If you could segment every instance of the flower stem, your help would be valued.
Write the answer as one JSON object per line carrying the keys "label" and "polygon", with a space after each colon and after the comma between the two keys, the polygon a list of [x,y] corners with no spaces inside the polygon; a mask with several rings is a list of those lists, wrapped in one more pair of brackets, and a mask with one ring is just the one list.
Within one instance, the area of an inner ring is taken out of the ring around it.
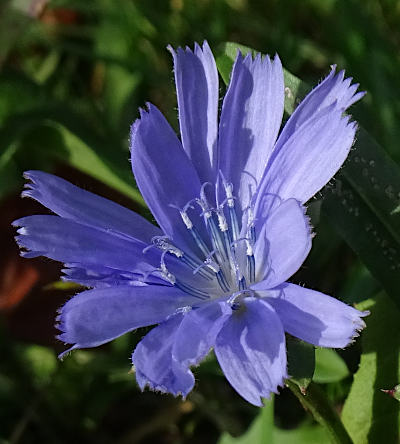
{"label": "flower stem", "polygon": [[316,421],[320,423],[327,431],[333,444],[353,444],[353,442],[345,428],[339,416],[330,403],[321,389],[315,383],[311,382],[305,394],[303,394],[298,385],[287,379],[286,384],[299,400],[305,409],[311,412]]}

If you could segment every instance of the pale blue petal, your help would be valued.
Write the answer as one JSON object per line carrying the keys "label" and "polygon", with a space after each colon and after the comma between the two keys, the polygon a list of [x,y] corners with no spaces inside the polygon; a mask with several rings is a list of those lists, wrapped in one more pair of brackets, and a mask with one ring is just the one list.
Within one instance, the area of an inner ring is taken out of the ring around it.
{"label": "pale blue petal", "polygon": [[178,105],[181,138],[183,147],[196,169],[201,182],[215,181],[216,173],[216,149],[218,126],[218,74],[214,58],[208,43],[204,42],[202,49],[197,43],[193,52],[190,48],[173,50],[171,46],[168,47],[174,58],[174,68]]}
{"label": "pale blue petal", "polygon": [[126,271],[122,271],[99,265],[85,265],[85,267],[81,264],[67,263],[65,269],[62,270],[64,274],[61,278],[65,281],[70,281],[75,282],[87,287],[100,288],[122,285],[136,285],[136,281],[148,283],[146,284],[166,285],[166,281],[161,278],[157,272],[151,274],[143,273],[134,273]]}
{"label": "pale blue petal", "polygon": [[240,395],[249,402],[258,406],[262,405],[261,397],[269,398],[272,392],[277,392],[278,386],[282,384],[287,375],[286,364],[286,348],[284,330],[278,317],[269,304],[262,300],[250,297],[246,299],[241,308],[233,313],[221,330],[216,340],[215,353],[222,369],[229,382]]}
{"label": "pale blue petal", "polygon": [[185,398],[194,386],[194,377],[191,371],[177,362],[172,355],[172,348],[177,336],[178,329],[183,317],[183,314],[176,314],[148,333],[137,346],[132,356],[132,362],[135,368],[137,381],[142,390],[147,386],[153,390],[165,393],[171,393],[176,396],[181,395]]}
{"label": "pale blue petal", "polygon": [[266,300],[272,305],[282,322],[285,330],[292,335],[317,346],[336,348],[343,348],[350,344],[354,337],[358,336],[358,332],[366,326],[361,318],[369,314],[368,312],[361,312],[336,299],[319,292],[315,291],[292,284],[286,283],[272,292],[263,294],[270,295]]}
{"label": "pale blue petal", "polygon": [[173,348],[173,355],[177,361],[188,367],[192,365],[197,365],[203,360],[215,343],[215,338],[224,324],[231,314],[232,310],[226,302],[212,302],[193,309],[185,315],[179,328]]}
{"label": "pale blue petal", "polygon": [[330,180],[339,169],[346,158],[353,143],[357,125],[349,122],[349,117],[342,117],[342,112],[332,105],[312,119],[307,120],[299,129],[294,132],[281,149],[273,153],[270,164],[267,169],[257,195],[257,201],[266,193],[279,196],[283,199],[295,198],[304,204],[314,195]]}
{"label": "pale blue petal", "polygon": [[152,237],[162,234],[161,230],[136,213],[109,200],[82,189],[56,176],[40,171],[27,171],[23,175],[32,182],[27,183],[22,195],[33,198],[60,216],[88,226],[138,239],[149,243]]}
{"label": "pale blue petal", "polygon": [[281,123],[283,113],[284,95],[283,73],[281,63],[277,55],[272,62],[267,55],[263,60],[259,54],[254,60],[250,54],[243,58],[239,53],[232,71],[230,84],[223,103],[219,131],[218,160],[218,166],[227,181],[233,184],[234,192],[239,198],[242,209],[248,206],[251,195],[259,184],[272,151]]}
{"label": "pale blue petal", "polygon": [[[201,185],[196,171],[178,139],[170,126],[158,109],[150,103],[148,112],[141,110],[141,118],[134,123],[131,130],[131,150],[133,171],[139,188],[154,217],[165,234],[174,240],[176,245],[190,251],[193,243],[189,233],[181,218],[179,211],[171,206],[182,208],[190,201],[199,196]],[[203,223],[198,223],[199,230]]]}
{"label": "pale blue petal", "polygon": [[308,120],[314,118],[317,114],[333,104],[335,107],[343,112],[354,103],[362,98],[366,94],[363,92],[357,92],[358,84],[351,85],[351,78],[344,78],[344,70],[335,75],[335,67],[333,67],[329,75],[305,97],[290,117],[282,131],[277,141],[276,150],[279,150],[292,135],[296,131]]}
{"label": "pale blue petal", "polygon": [[143,249],[147,246],[143,242],[92,228],[58,216],[46,215],[36,215],[22,218],[13,222],[14,226],[20,227],[16,240],[20,247],[29,250],[20,252],[23,257],[30,257],[45,256],[64,263],[74,263],[98,265],[120,270],[142,273],[150,272],[160,265],[160,251],[152,249],[143,255]]}
{"label": "pale blue petal", "polygon": [[75,348],[81,348],[94,347],[108,342],[125,333],[140,327],[156,324],[161,322],[181,307],[193,303],[194,299],[174,287],[149,285],[144,284],[140,286],[122,286],[84,291],[75,296],[62,307],[58,319],[59,323],[58,327],[61,332],[59,339],[68,344],[73,344]]}
{"label": "pale blue petal", "polygon": [[258,229],[256,242],[254,246],[254,255],[256,259],[256,281],[259,282],[251,287],[256,290],[260,284],[264,288],[272,288],[284,282],[294,274],[300,267],[306,258],[311,248],[311,233],[308,218],[305,214],[305,209],[296,199],[289,199],[284,201],[263,221],[259,219],[256,226]]}

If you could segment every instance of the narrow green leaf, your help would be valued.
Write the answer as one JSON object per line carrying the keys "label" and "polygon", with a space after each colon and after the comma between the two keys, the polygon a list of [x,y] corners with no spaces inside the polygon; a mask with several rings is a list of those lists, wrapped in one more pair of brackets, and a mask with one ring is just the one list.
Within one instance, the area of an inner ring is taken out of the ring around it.
{"label": "narrow green leaf", "polygon": [[[324,189],[322,211],[327,215],[328,219],[353,250],[358,254],[371,273],[382,285],[386,291],[400,307],[400,250],[400,169],[369,135],[360,127],[355,145],[340,173],[336,176],[335,185]],[[306,84],[285,70],[285,112],[290,115],[297,104],[309,88]],[[233,43],[226,43],[221,54],[217,59],[217,65],[223,79],[227,81],[238,47],[249,53],[250,48],[244,48]]]}
{"label": "narrow green leaf", "polygon": [[357,308],[361,310],[370,310],[371,314],[365,319],[367,327],[363,333],[361,340],[363,352],[361,358],[359,369],[354,377],[354,382],[342,412],[342,420],[355,444],[367,444],[384,442],[386,444],[399,444],[399,426],[400,420],[399,405],[395,400],[383,393],[382,389],[395,385],[400,379],[400,333],[399,324],[400,312],[391,299],[384,294],[380,294],[376,297],[358,304]]}
{"label": "narrow green leaf", "polygon": [[345,362],[338,354],[335,350],[323,348],[317,348],[315,351],[315,357],[316,361],[315,372],[313,378],[314,381],[320,383],[326,383],[337,382],[343,379],[349,375],[349,371]]}

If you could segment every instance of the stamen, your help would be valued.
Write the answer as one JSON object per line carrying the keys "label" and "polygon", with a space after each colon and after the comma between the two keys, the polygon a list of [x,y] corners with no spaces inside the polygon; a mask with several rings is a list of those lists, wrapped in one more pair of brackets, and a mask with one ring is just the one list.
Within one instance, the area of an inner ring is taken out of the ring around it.
{"label": "stamen", "polygon": [[252,246],[249,240],[247,239],[246,238],[246,243],[247,248],[246,250],[247,264],[248,276],[251,284],[255,281],[255,260]]}
{"label": "stamen", "polygon": [[176,279],[174,275],[168,271],[167,266],[166,268],[165,259],[164,261],[165,256],[168,252],[169,251],[164,251],[161,256],[160,263],[161,261],[160,268],[161,272],[163,277],[173,285],[175,285],[176,281]]}
{"label": "stamen", "polygon": [[187,209],[190,208],[194,209],[194,207],[190,204],[197,199],[192,199],[185,205],[183,209],[180,209],[173,205],[169,205],[178,209],[180,213],[182,219],[186,227],[191,234],[196,244],[205,257],[209,254],[208,248],[207,246],[201,237],[198,231],[189,217],[187,213]]}

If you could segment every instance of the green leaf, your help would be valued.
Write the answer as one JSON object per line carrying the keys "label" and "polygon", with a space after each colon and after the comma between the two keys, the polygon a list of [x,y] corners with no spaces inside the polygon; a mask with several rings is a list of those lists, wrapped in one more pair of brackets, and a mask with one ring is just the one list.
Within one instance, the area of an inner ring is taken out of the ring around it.
{"label": "green leaf", "polygon": [[[400,250],[400,169],[369,135],[360,127],[355,144],[341,172],[335,176],[335,186],[324,188],[322,209],[329,221],[361,259],[395,302],[400,307]],[[285,70],[285,110],[289,115],[309,88],[306,84]],[[247,52],[252,50],[232,43],[226,43],[221,54],[217,59],[217,65],[223,79],[227,81],[238,47]]]}
{"label": "green leaf", "polygon": [[398,403],[380,390],[395,385],[400,379],[400,333],[399,324],[400,312],[391,300],[385,294],[381,294],[376,297],[358,304],[357,308],[361,310],[370,310],[371,314],[365,319],[367,326],[362,335],[361,341],[363,350],[359,368],[354,377],[354,382],[342,412],[342,420],[355,444],[370,444],[383,442],[387,444],[399,444],[399,426],[400,416]]}
{"label": "green leaf", "polygon": [[324,348],[317,348],[315,351],[315,357],[316,361],[315,372],[313,378],[314,381],[318,383],[326,383],[337,382],[343,379],[349,375],[349,371],[345,362],[338,354],[335,350]]}
{"label": "green leaf", "polygon": [[305,392],[313,377],[315,366],[315,350],[314,346],[299,339],[289,336],[288,335],[287,342],[288,373],[291,377],[290,379],[298,385],[302,392]]}
{"label": "green leaf", "polygon": [[[6,152],[10,151],[10,146],[21,143],[13,156],[22,153],[22,163],[28,155],[31,159],[30,169],[34,164],[34,157],[39,158],[38,153],[45,147],[47,151],[41,155],[41,168],[43,168],[43,159],[47,162],[47,170],[55,160],[62,160],[80,170],[94,177],[133,199],[136,203],[144,207],[144,202],[138,190],[133,186],[134,180],[129,167],[128,156],[121,147],[115,146],[115,140],[104,134],[98,134],[79,113],[74,112],[64,105],[54,105],[29,111],[9,117],[0,132],[0,146],[6,147]],[[0,176],[7,171],[8,166],[12,160],[7,156],[8,160],[0,163]],[[29,137],[29,143],[23,143],[25,137]],[[0,189],[0,197],[5,194],[3,189]],[[44,144],[43,138],[50,137]],[[31,149],[36,142],[36,150]],[[19,169],[19,174],[23,173]]]}
{"label": "green leaf", "polygon": [[58,364],[57,358],[54,351],[46,347],[35,345],[31,345],[26,347],[23,358],[32,376],[35,383],[39,387],[49,382],[57,368]]}
{"label": "green leaf", "polygon": [[329,442],[329,438],[324,428],[318,424],[310,424],[306,422],[299,427],[293,430],[285,430],[275,427],[273,435],[273,444],[314,444],[327,443]]}
{"label": "green leaf", "polygon": [[271,400],[265,400],[265,406],[261,409],[259,414],[250,426],[244,435],[236,438],[232,437],[227,433],[223,434],[217,444],[273,444],[273,431],[274,427],[273,418],[274,408],[273,395],[271,395]]}

